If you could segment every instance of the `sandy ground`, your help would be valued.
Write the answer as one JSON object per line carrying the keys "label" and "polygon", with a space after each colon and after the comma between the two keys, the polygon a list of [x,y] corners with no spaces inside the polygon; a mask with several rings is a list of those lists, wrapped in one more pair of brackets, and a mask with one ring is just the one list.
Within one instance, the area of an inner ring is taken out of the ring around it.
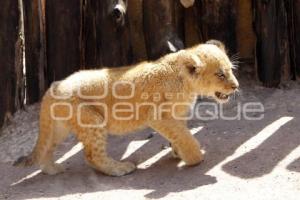
{"label": "sandy ground", "polygon": [[[253,121],[243,119],[230,121],[220,119],[210,120],[200,120],[192,119],[189,124],[192,131],[201,143],[206,152],[205,161],[196,167],[177,167],[178,161],[171,157],[167,142],[161,137],[149,129],[124,137],[111,137],[109,151],[115,158],[129,160],[138,164],[139,169],[132,174],[119,178],[106,176],[91,169],[85,164],[80,144],[76,146],[76,141],[72,136],[60,146],[56,156],[63,162],[68,169],[65,173],[54,176],[43,175],[34,167],[25,169],[12,167],[11,163],[19,156],[27,154],[32,148],[35,142],[38,131],[38,116],[39,104],[29,107],[15,115],[12,123],[3,129],[0,139],[0,199],[10,199],[14,200],[23,199],[109,199],[195,199],[215,200],[222,199],[259,199],[286,200],[299,199],[300,191],[300,86],[294,83],[287,84],[280,89],[267,89],[244,82],[240,96],[225,106],[225,114],[229,116],[239,112],[238,105],[250,102],[261,102],[265,108],[263,120]],[[203,107],[200,111],[203,115],[211,115],[210,108]],[[252,113],[253,118],[261,114]]]}

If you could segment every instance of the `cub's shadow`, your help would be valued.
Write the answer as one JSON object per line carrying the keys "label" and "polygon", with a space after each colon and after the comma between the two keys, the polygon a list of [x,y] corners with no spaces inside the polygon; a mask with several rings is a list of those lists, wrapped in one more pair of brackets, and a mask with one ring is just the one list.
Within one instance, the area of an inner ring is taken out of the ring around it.
{"label": "cub's shadow", "polygon": [[[64,163],[68,169],[65,173],[51,176],[39,174],[20,183],[12,186],[14,191],[32,191],[27,194],[25,198],[36,198],[40,196],[34,191],[43,191],[43,196],[52,197],[58,197],[69,194],[78,193],[90,193],[101,192],[119,189],[149,190],[152,191],[145,196],[149,198],[161,198],[172,192],[178,192],[193,189],[205,185],[216,183],[216,178],[205,174],[205,165],[200,165],[196,167],[177,168],[178,160],[171,157],[170,153],[164,155],[155,163],[145,169],[137,169],[134,173],[121,177],[112,177],[106,176],[88,167],[84,162],[83,152],[81,151]],[[137,134],[121,138],[117,137],[112,137],[109,141],[110,145],[109,152],[115,159],[120,159],[128,147],[130,142],[143,142],[144,144],[133,152],[126,160],[128,160],[138,164],[162,152],[169,143],[156,133],[150,139],[151,129]]]}

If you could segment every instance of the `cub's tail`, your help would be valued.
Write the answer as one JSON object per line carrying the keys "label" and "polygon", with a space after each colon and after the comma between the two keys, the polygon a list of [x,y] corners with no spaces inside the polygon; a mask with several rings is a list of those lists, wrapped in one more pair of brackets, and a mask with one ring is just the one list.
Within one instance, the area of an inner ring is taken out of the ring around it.
{"label": "cub's tail", "polygon": [[35,158],[34,153],[32,153],[27,156],[23,156],[17,159],[13,164],[13,166],[23,167],[27,167],[31,166],[35,164]]}

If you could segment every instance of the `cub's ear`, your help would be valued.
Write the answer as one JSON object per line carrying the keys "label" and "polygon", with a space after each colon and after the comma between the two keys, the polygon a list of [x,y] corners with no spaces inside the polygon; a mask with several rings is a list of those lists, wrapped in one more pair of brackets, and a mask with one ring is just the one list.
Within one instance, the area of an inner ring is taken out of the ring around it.
{"label": "cub's ear", "polygon": [[204,65],[200,58],[196,55],[186,51],[187,50],[181,50],[178,55],[177,60],[179,65],[185,67],[189,73],[193,75],[199,73],[201,73],[200,72],[204,66]]}
{"label": "cub's ear", "polygon": [[205,43],[208,44],[214,45],[220,48],[223,52],[227,53],[226,48],[224,44],[225,43],[220,42],[222,41],[216,40],[210,40]]}

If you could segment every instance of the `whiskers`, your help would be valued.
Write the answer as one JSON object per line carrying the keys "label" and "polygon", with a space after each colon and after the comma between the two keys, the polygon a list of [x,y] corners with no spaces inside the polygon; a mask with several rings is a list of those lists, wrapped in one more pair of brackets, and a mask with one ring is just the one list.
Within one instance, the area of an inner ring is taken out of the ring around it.
{"label": "whiskers", "polygon": [[237,100],[241,97],[243,92],[242,91],[241,89],[238,89],[234,91],[232,95],[232,100],[236,101]]}
{"label": "whiskers", "polygon": [[235,53],[237,54],[233,54],[230,58],[230,60],[232,64],[232,69],[238,69],[239,65],[243,62],[240,61],[241,56],[240,58],[239,53]]}

